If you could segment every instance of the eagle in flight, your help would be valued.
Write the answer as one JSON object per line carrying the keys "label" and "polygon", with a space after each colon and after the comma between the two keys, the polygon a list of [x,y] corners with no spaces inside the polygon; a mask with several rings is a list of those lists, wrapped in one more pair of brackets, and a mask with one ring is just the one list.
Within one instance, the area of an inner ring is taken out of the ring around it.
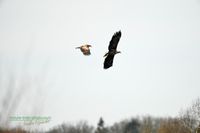
{"label": "eagle in flight", "polygon": [[113,62],[115,54],[122,53],[119,51],[117,51],[117,46],[119,41],[121,37],[121,31],[116,32],[114,35],[113,35],[108,47],[108,49],[109,51],[103,56],[106,57],[104,61],[104,69],[106,69],[110,68],[113,64]]}
{"label": "eagle in flight", "polygon": [[90,47],[93,47],[90,45],[86,44],[79,47],[76,47],[76,49],[80,49],[83,54],[87,56],[91,54],[90,51]]}

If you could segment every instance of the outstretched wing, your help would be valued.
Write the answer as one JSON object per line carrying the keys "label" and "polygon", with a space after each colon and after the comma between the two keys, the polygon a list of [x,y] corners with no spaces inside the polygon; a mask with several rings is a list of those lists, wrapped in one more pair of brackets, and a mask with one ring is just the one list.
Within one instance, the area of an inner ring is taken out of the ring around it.
{"label": "outstretched wing", "polygon": [[114,55],[109,55],[105,58],[104,63],[104,69],[106,69],[112,66],[113,65]]}
{"label": "outstretched wing", "polygon": [[113,35],[108,48],[109,51],[113,49],[115,49],[116,51],[118,43],[121,37],[121,31],[116,32],[114,35]]}

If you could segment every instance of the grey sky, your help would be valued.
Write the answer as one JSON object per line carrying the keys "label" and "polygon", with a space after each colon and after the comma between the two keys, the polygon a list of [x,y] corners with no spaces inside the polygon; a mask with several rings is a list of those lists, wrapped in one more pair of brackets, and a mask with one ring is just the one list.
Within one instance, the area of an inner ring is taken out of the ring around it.
{"label": "grey sky", "polygon": [[[107,124],[111,124],[116,121],[132,116],[149,114],[155,116],[173,116],[177,115],[181,108],[187,106],[193,100],[200,95],[200,8],[200,0],[143,0],[139,1],[131,0],[100,0],[102,1],[88,0],[81,1],[73,0],[0,0],[0,77],[1,95],[5,95],[7,83],[12,74],[16,83],[15,88],[16,93],[22,84],[26,84],[24,95],[19,104],[19,109],[12,115],[35,115],[33,114],[47,115],[53,117],[50,126],[64,122],[76,122],[80,120],[87,120],[94,125],[97,122],[100,116],[103,116]],[[107,50],[109,42],[113,34],[118,30],[122,30],[122,37],[117,48],[123,53],[116,55],[113,67],[107,70],[103,70],[103,56]],[[91,51],[92,55],[88,57],[83,56],[81,52],[74,49],[83,43],[88,43],[92,45]]]}

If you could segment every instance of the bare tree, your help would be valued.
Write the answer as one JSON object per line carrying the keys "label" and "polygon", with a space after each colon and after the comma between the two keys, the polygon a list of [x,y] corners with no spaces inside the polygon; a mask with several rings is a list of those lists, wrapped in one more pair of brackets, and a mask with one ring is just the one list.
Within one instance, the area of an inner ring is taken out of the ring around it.
{"label": "bare tree", "polygon": [[80,122],[79,123],[75,125],[67,124],[65,123],[59,126],[55,127],[52,129],[46,132],[49,133],[93,133],[94,129],[93,127],[88,125],[86,121],[82,121]]}
{"label": "bare tree", "polygon": [[160,123],[160,127],[158,129],[158,133],[190,133],[190,129],[189,131],[188,128],[184,127],[181,123],[181,121],[177,118],[165,118],[161,120]]}
{"label": "bare tree", "polygon": [[152,133],[153,131],[153,119],[149,116],[145,117],[143,117],[141,124],[141,130],[140,128],[141,132],[142,133]]}
{"label": "bare tree", "polygon": [[200,100],[198,97],[192,104],[191,106],[186,109],[181,111],[180,114],[180,119],[183,125],[190,130],[190,133],[195,133],[198,127],[199,129],[200,125]]}

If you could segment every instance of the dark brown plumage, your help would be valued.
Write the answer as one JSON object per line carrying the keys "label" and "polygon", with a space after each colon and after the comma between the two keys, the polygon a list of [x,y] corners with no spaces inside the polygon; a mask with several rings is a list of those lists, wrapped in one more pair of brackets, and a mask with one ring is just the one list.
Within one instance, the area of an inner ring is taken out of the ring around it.
{"label": "dark brown plumage", "polygon": [[117,50],[117,46],[119,41],[121,37],[121,31],[116,32],[114,35],[113,35],[108,47],[108,51],[109,49],[108,53],[107,53],[103,56],[106,57],[104,61],[104,69],[107,69],[113,65],[113,62],[115,54],[120,53],[122,52],[118,51]]}

